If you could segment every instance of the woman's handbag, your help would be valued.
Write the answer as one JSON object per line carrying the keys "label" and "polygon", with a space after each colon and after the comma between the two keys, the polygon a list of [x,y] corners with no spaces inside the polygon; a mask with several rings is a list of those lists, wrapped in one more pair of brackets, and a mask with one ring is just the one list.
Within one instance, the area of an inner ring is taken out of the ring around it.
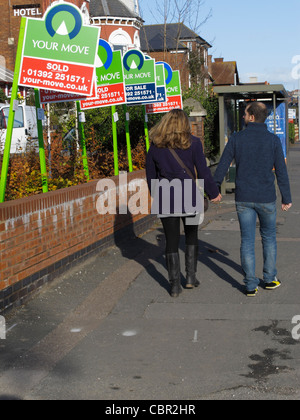
{"label": "woman's handbag", "polygon": [[[174,149],[169,148],[170,151],[173,156],[179,164],[194,181],[197,185],[197,181],[192,173],[188,167],[187,169],[187,167],[177,154]],[[205,196],[204,198],[204,210],[205,212],[208,210],[209,206],[209,202],[207,198]]]}

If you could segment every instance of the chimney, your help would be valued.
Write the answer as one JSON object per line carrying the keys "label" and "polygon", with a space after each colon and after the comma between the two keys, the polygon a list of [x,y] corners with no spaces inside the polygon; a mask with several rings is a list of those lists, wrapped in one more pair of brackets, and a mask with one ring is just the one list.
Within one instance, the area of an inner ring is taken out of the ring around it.
{"label": "chimney", "polygon": [[224,62],[224,58],[215,58],[215,63],[223,63]]}

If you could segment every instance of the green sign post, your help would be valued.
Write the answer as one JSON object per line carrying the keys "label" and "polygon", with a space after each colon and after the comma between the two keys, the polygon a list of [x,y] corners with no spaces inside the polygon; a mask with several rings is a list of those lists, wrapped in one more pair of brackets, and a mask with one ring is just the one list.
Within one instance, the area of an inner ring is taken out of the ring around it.
{"label": "green sign post", "polygon": [[130,135],[129,124],[129,114],[127,104],[123,105],[124,109],[125,123],[126,136],[127,152],[128,158],[129,172],[133,172],[132,156],[131,149]]}
{"label": "green sign post", "polygon": [[146,150],[148,153],[150,146],[149,134],[148,123],[148,116],[146,111],[146,107],[144,104],[143,108],[144,124],[145,139],[146,145]]}
{"label": "green sign post", "polygon": [[117,132],[117,125],[118,115],[117,110],[115,105],[114,104],[111,108],[112,118],[112,123],[113,141],[114,161],[114,170],[115,176],[118,176],[119,174],[119,168],[118,151]]}
{"label": "green sign post", "polygon": [[15,113],[14,106],[14,102],[17,101],[18,85],[18,81],[20,69],[20,64],[21,60],[22,50],[24,35],[25,31],[26,19],[22,17],[21,22],[19,37],[19,41],[16,58],[16,62],[11,97],[10,108],[8,121],[7,128],[7,134],[5,144],[2,166],[0,184],[0,203],[3,203],[5,200],[5,196],[10,155],[11,144],[13,129]]}
{"label": "green sign post", "polygon": [[78,100],[76,104],[77,105],[78,123],[79,134],[80,140],[82,157],[83,167],[86,178],[88,182],[90,180],[89,173],[88,162],[87,155],[86,142],[84,128],[84,124],[82,120],[82,114],[81,110],[80,103]]}
{"label": "green sign post", "polygon": [[46,159],[44,146],[43,129],[41,116],[39,114],[40,109],[41,111],[40,104],[39,90],[35,89],[35,98],[36,110],[37,124],[38,132],[39,146],[40,166],[41,170],[42,186],[43,193],[49,192],[48,191],[48,179],[47,174]]}

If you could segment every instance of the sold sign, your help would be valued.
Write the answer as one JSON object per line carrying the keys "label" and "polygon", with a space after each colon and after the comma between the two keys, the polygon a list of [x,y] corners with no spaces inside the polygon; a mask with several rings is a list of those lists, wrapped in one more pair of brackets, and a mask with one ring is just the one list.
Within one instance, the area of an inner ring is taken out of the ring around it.
{"label": "sold sign", "polygon": [[42,20],[36,19],[27,19],[24,40],[19,85],[37,88],[90,96],[92,92],[95,62],[97,55],[99,33],[100,29],[83,25],[83,18],[80,9],[72,4],[63,2],[51,7],[47,10]]}

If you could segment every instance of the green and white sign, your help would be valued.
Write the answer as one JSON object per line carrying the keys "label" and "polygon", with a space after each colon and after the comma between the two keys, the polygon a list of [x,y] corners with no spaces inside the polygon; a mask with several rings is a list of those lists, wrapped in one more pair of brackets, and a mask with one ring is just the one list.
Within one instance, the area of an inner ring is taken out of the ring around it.
{"label": "green and white sign", "polygon": [[96,68],[97,90],[93,98],[88,98],[85,100],[81,101],[81,109],[87,109],[124,104],[126,103],[125,88],[121,51],[112,51],[111,47],[107,41],[100,39],[99,41],[98,56],[96,63]]}
{"label": "green and white sign", "polygon": [[164,102],[167,100],[166,85],[166,71],[164,66],[163,63],[157,63],[155,64],[156,74],[156,100],[152,102]]}
{"label": "green and white sign", "polygon": [[126,98],[127,104],[143,104],[155,101],[156,99],[156,78],[155,59],[149,59],[147,60],[142,52],[138,50],[130,50],[125,55],[123,59],[124,72],[126,91]]}
{"label": "green and white sign", "polygon": [[27,19],[24,40],[19,85],[84,95],[88,96],[92,94],[94,67],[97,54],[100,28],[83,25],[83,18],[80,9],[71,3],[62,2],[49,8],[46,12],[43,19]]}
{"label": "green and white sign", "polygon": [[180,73],[179,71],[173,71],[169,64],[162,62],[165,68],[166,84],[167,98],[165,102],[157,102],[150,104],[146,105],[146,110],[147,114],[160,113],[165,113],[170,111],[173,109],[183,109],[183,105],[181,88]]}

